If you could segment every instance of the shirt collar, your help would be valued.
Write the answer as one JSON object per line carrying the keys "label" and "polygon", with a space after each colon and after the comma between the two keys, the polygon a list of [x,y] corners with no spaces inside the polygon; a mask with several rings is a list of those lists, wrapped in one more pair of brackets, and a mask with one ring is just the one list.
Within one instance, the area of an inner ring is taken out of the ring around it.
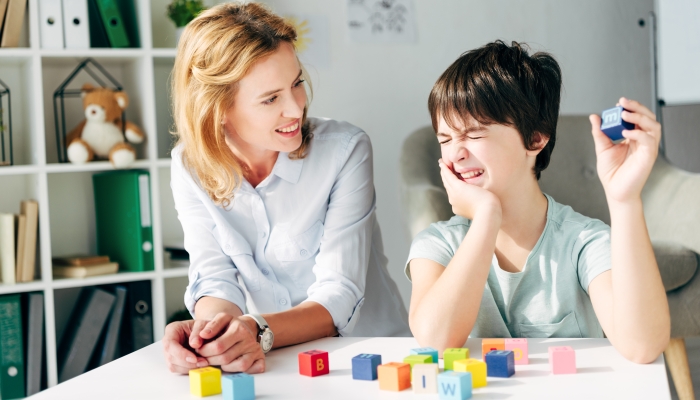
{"label": "shirt collar", "polygon": [[303,159],[299,159],[293,160],[289,159],[289,153],[280,152],[276,162],[271,173],[276,175],[292,184],[296,184],[298,181],[301,174],[303,163]]}

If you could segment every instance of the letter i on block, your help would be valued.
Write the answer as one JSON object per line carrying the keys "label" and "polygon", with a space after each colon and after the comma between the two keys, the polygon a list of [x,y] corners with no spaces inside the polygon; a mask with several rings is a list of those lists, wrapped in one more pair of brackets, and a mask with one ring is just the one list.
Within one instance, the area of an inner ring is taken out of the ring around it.
{"label": "letter i on block", "polygon": [[549,353],[549,361],[552,374],[572,374],[576,373],[576,367],[575,352],[571,346],[561,346],[559,347],[549,347],[548,351]]}
{"label": "letter i on block", "polygon": [[482,361],[485,361],[485,355],[491,351],[498,350],[505,350],[505,343],[504,339],[482,339]]}
{"label": "letter i on block", "polygon": [[468,359],[470,354],[468,348],[448,348],[443,351],[444,365],[444,370],[446,371],[455,369],[453,367],[454,361]]}
{"label": "letter i on block", "polygon": [[505,350],[511,350],[514,354],[514,360],[516,365],[524,365],[529,364],[528,344],[527,339],[505,339]]}
{"label": "letter i on block", "polygon": [[356,380],[377,380],[377,368],[381,363],[381,355],[373,354],[360,354],[352,358],[352,377]]}
{"label": "letter i on block", "polygon": [[222,377],[222,396],[224,400],[254,400],[255,398],[254,377],[245,373],[237,373],[230,375],[226,375]]}
{"label": "letter i on block", "polygon": [[329,374],[329,368],[328,353],[320,350],[312,350],[304,352],[298,354],[299,368],[299,373],[306,376],[313,377],[321,375]]}
{"label": "letter i on block", "polygon": [[379,384],[381,390],[396,391],[401,391],[410,387],[411,385],[410,377],[411,371],[409,364],[403,363],[392,362],[383,365],[379,365],[377,369]]}
{"label": "letter i on block", "polygon": [[416,364],[412,370],[412,386],[415,394],[434,394],[438,392],[437,383],[437,378],[439,371],[438,364],[432,363],[427,364]]}
{"label": "letter i on block", "polygon": [[418,348],[412,349],[410,350],[410,354],[427,355],[431,355],[432,357],[432,362],[434,363],[438,363],[439,361],[438,351],[435,349],[431,347],[425,347],[423,348]]}
{"label": "letter i on block", "polygon": [[467,372],[471,373],[472,386],[475,388],[483,387],[487,386],[487,367],[486,363],[480,360],[474,359],[467,359],[465,360],[458,360],[454,362],[454,370],[457,372]]}
{"label": "letter i on block", "polygon": [[439,400],[465,400],[472,397],[472,383],[471,374],[468,372],[461,372],[447,371],[438,375]]}
{"label": "letter i on block", "polygon": [[189,371],[190,389],[191,394],[199,397],[203,397],[222,393],[221,380],[221,370],[213,367],[202,367],[204,368],[194,369]]}

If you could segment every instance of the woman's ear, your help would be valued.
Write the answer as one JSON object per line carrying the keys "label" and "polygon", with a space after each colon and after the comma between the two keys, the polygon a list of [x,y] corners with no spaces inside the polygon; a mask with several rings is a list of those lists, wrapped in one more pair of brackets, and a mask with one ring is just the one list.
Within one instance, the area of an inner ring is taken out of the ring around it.
{"label": "woman's ear", "polygon": [[527,154],[531,156],[537,156],[547,144],[549,141],[549,137],[546,135],[539,132],[534,132],[531,143],[532,150],[526,150]]}

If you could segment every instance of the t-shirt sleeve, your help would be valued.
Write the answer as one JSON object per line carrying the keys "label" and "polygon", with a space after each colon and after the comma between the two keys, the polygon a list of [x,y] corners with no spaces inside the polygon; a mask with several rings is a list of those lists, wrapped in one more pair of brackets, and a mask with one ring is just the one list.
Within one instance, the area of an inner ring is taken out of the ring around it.
{"label": "t-shirt sleeve", "polygon": [[410,249],[408,259],[405,266],[405,274],[410,281],[411,279],[409,263],[414,259],[428,259],[446,267],[454,256],[455,250],[461,242],[460,236],[462,239],[466,234],[467,226],[459,224],[460,225],[449,224],[445,222],[434,223],[417,235],[413,240]]}
{"label": "t-shirt sleeve", "polygon": [[602,273],[611,269],[610,227],[599,220],[591,220],[580,233],[575,244],[573,254],[573,260],[577,267],[578,279],[583,289],[588,293],[588,288],[593,279]]}

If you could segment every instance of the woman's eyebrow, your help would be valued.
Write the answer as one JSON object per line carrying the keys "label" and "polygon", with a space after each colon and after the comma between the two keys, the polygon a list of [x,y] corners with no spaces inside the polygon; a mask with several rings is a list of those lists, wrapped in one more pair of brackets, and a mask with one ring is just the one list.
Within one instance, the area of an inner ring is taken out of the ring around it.
{"label": "woman's eyebrow", "polygon": [[[283,89],[279,88],[281,89],[274,89],[266,92],[260,95],[259,98],[263,98],[279,92],[283,90]],[[294,81],[295,83],[300,78],[302,74],[302,70],[300,69],[298,74]]]}

